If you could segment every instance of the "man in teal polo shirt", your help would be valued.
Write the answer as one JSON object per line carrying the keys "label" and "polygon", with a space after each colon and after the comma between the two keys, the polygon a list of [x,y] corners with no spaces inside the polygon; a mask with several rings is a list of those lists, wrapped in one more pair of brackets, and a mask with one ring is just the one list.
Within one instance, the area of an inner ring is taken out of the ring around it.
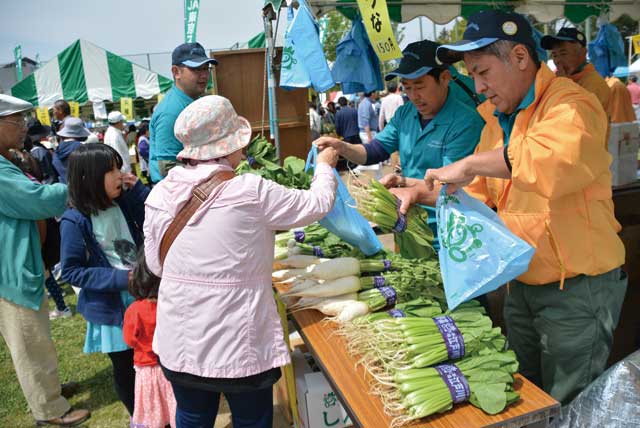
{"label": "man in teal polo shirt", "polygon": [[[388,187],[411,187],[421,182],[427,169],[444,166],[463,158],[472,153],[479,139],[484,122],[472,106],[470,96],[451,80],[451,73],[447,66],[436,60],[435,53],[439,44],[426,40],[409,44],[403,52],[403,57],[398,68],[385,77],[387,81],[399,77],[411,102],[399,107],[390,123],[369,144],[352,145],[330,137],[322,137],[316,141],[320,149],[331,145],[344,157],[353,163],[369,165],[388,159],[393,152],[399,151],[402,168],[402,176],[390,175],[383,178],[381,182]],[[429,255],[429,251],[413,242],[406,242],[404,235],[397,235],[398,242],[402,255],[408,257],[421,257]],[[435,234],[437,233],[435,212],[431,207],[426,207],[429,217],[429,224]],[[437,188],[434,192],[434,202],[438,193]]]}
{"label": "man in teal polo shirt", "polygon": [[176,165],[176,155],[183,149],[183,145],[174,136],[174,124],[180,112],[196,99],[205,94],[210,75],[211,64],[217,64],[216,60],[207,56],[203,47],[198,43],[186,43],[175,48],[172,54],[172,64],[171,68],[175,83],[155,109],[150,122],[150,160],[149,164],[151,179],[155,184],[164,178],[170,169]]}

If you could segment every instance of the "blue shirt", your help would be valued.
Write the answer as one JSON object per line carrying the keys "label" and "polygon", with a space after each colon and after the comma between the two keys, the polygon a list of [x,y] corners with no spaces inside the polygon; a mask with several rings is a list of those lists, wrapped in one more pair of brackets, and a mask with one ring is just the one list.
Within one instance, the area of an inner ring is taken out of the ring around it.
{"label": "blue shirt", "polygon": [[149,127],[150,131],[150,169],[152,181],[157,182],[163,178],[159,173],[157,166],[157,160],[176,160],[176,156],[183,148],[183,144],[174,136],[174,124],[179,114],[194,100],[174,85],[166,94],[162,100],[157,106],[152,116]]}
{"label": "blue shirt", "polygon": [[[389,154],[399,150],[403,176],[411,178],[423,179],[427,169],[442,167],[467,156],[473,152],[479,140],[482,129],[485,123],[476,110],[470,107],[449,93],[441,109],[423,129],[420,114],[412,103],[406,104],[399,108],[390,122],[375,138]],[[436,235],[436,226],[435,209],[426,206],[429,216],[429,224]]]}
{"label": "blue shirt", "polygon": [[378,127],[378,118],[370,98],[364,97],[361,101],[358,106],[358,126],[360,131],[364,132],[367,125],[371,131],[377,131]]}
{"label": "blue shirt", "polygon": [[358,135],[359,131],[358,126],[358,113],[356,109],[348,106],[344,106],[339,109],[336,114],[335,121],[336,133],[342,137],[346,138]]}
{"label": "blue shirt", "polygon": [[520,111],[525,109],[534,101],[535,97],[535,84],[536,83],[532,84],[524,98],[513,113],[509,114],[502,113],[497,110],[494,111],[494,116],[497,116],[500,125],[503,130],[504,134],[504,144],[506,147],[509,143],[510,135],[512,131],[515,121],[517,115]]}

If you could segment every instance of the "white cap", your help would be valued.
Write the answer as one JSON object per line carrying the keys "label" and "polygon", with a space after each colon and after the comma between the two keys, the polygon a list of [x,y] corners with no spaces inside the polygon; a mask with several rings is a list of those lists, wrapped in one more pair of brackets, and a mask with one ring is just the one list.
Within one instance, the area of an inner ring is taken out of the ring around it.
{"label": "white cap", "polygon": [[108,118],[107,118],[109,123],[113,124],[125,121],[126,119],[124,115],[119,111],[113,111],[108,114]]}
{"label": "white cap", "polygon": [[99,139],[97,135],[93,133],[90,133],[90,134],[85,142],[86,143],[99,143]]}
{"label": "white cap", "polygon": [[15,97],[7,95],[0,94],[0,117],[7,116],[18,113],[29,111],[35,107],[31,103]]}

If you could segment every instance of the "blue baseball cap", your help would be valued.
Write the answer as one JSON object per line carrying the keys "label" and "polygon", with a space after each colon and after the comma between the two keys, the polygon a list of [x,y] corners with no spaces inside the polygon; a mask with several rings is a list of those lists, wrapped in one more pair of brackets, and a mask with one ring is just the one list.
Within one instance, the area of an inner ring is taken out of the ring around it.
{"label": "blue baseball cap", "polygon": [[440,46],[437,50],[437,57],[441,62],[450,64],[461,60],[465,52],[481,49],[499,40],[506,40],[524,44],[535,49],[536,45],[533,36],[531,26],[525,17],[517,13],[492,10],[487,10],[476,13],[469,18],[467,26],[463,35],[463,40],[450,44]]}
{"label": "blue baseball cap", "polygon": [[208,57],[203,46],[196,42],[197,43],[184,43],[175,48],[172,54],[172,65],[181,65],[192,68],[198,67],[206,63],[215,65],[219,63],[213,57]]}
{"label": "blue baseball cap", "polygon": [[436,56],[436,51],[440,44],[427,40],[410,43],[402,52],[403,56],[398,67],[394,70],[385,76],[385,80],[391,80],[396,77],[408,79],[415,79],[424,75],[435,68],[445,69],[447,67],[439,61]]}
{"label": "blue baseball cap", "polygon": [[540,43],[543,48],[550,51],[553,47],[553,45],[559,42],[567,41],[580,43],[583,47],[586,46],[586,37],[582,32],[575,28],[567,27],[562,27],[558,32],[556,36],[549,35],[542,37]]}

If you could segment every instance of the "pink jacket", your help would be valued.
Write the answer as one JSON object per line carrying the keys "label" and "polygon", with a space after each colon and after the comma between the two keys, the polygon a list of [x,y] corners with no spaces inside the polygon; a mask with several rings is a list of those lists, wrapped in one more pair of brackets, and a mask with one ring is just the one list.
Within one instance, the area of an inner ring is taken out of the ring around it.
{"label": "pink jacket", "polygon": [[146,200],[145,253],[150,270],[162,277],[157,308],[157,325],[153,341],[153,349],[163,365],[171,370],[211,378],[233,378],[250,376],[287,364],[290,359],[272,292],[271,278],[275,231],[307,225],[320,219],[330,211],[334,203],[336,183],[331,166],[319,163],[310,191],[291,190],[253,174],[244,174],[220,185],[198,210],[174,242],[167,255],[163,271],[159,261],[160,240],[175,216],[187,201],[193,187],[206,179],[215,171],[231,167],[217,163],[207,163],[192,167],[174,167],[167,177],[154,188]]}

